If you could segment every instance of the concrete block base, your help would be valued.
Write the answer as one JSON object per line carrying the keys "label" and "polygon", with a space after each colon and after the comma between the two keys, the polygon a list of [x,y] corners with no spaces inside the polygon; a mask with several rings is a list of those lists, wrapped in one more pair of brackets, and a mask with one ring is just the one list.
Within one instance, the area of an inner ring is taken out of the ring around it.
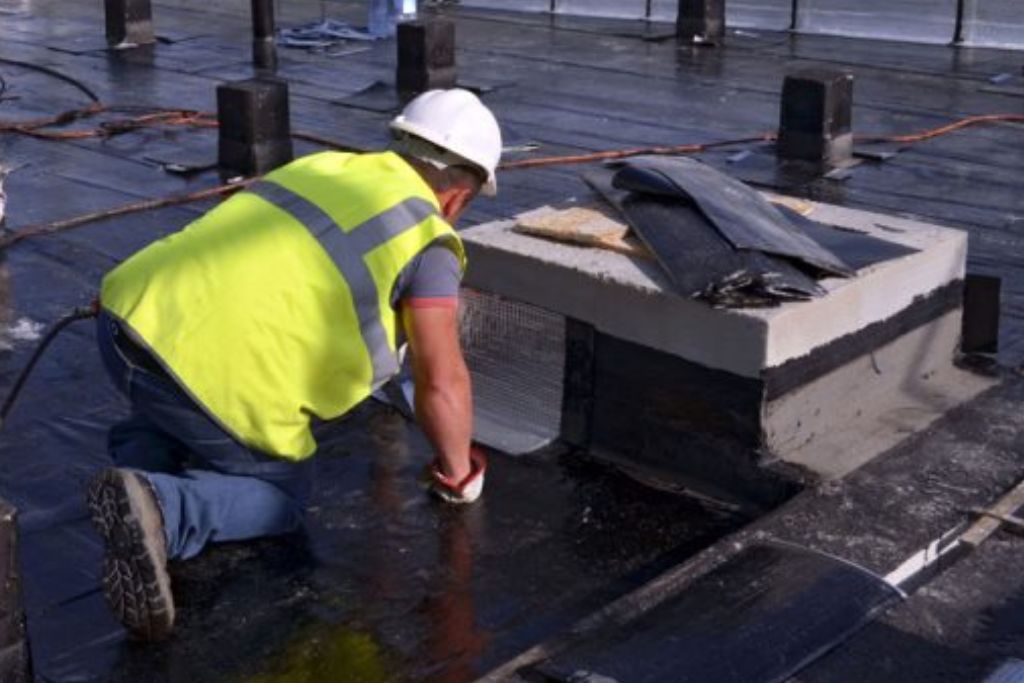
{"label": "concrete block base", "polygon": [[761,510],[773,508],[797,492],[805,478],[800,471],[790,468],[764,465],[762,417],[764,382],[701,366],[671,355],[599,332],[594,333],[593,357],[588,364],[592,372],[589,391],[566,392],[562,415],[563,425],[576,424],[574,433],[563,430],[563,439],[585,450],[593,457],[612,463],[657,486],[682,490],[731,505]]}
{"label": "concrete block base", "polygon": [[996,354],[998,349],[1001,303],[1001,278],[978,274],[968,274],[965,283],[963,334],[962,350],[966,353]]}
{"label": "concrete block base", "polygon": [[783,84],[777,151],[781,158],[824,163],[831,166],[840,165],[852,159],[853,143],[852,124],[853,76],[849,73],[820,69],[802,70],[786,77]]}
{"label": "concrete block base", "polygon": [[913,248],[909,253],[862,268],[853,279],[824,279],[825,297],[766,309],[718,310],[676,295],[655,262],[601,250],[561,244],[513,232],[511,222],[494,223],[463,231],[470,262],[467,286],[566,316],[561,437],[598,457],[641,468],[679,486],[725,501],[767,508],[777,504],[808,482],[843,476],[931,422],[943,412],[988,388],[993,381],[958,369],[953,362],[959,347],[966,240],[965,233],[913,221],[825,205],[811,205],[811,218]]}
{"label": "concrete block base", "polygon": [[765,443],[769,453],[780,454],[787,461],[829,479],[841,477],[897,444],[909,434],[926,427],[950,409],[993,386],[993,380],[958,368],[950,362],[958,350],[962,308],[958,307],[928,322],[812,381],[766,404],[762,416]]}
{"label": "concrete block base", "polygon": [[263,78],[223,84],[217,88],[219,135],[219,165],[225,172],[249,176],[263,174],[292,160],[293,150],[290,129],[288,83],[279,79]]}
{"label": "concrete block base", "polygon": [[457,72],[455,58],[455,24],[451,20],[440,18],[399,23],[397,30],[397,61],[396,84],[399,93],[407,97],[433,89],[445,89],[455,87],[457,80]]}

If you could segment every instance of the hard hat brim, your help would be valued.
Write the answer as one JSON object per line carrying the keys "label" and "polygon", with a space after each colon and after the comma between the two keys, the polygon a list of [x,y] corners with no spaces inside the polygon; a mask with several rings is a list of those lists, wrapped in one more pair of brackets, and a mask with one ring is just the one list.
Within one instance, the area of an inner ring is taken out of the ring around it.
{"label": "hard hat brim", "polygon": [[497,194],[497,183],[494,174],[490,174],[486,182],[481,187],[480,194],[489,198],[494,198]]}
{"label": "hard hat brim", "polygon": [[388,125],[392,131],[416,136],[465,159],[467,163],[471,164],[487,174],[487,179],[481,188],[480,194],[489,197],[494,197],[497,193],[497,184],[495,174],[487,169],[478,162],[469,157],[465,152],[452,145],[445,140],[439,139],[435,132],[431,130],[406,120],[403,115],[399,115]]}

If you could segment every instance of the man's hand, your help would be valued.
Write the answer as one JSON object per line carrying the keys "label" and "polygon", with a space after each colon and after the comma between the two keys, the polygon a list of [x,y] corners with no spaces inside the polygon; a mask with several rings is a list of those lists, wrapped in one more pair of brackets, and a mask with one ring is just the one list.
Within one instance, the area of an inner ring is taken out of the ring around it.
{"label": "man's hand", "polygon": [[482,493],[487,464],[486,458],[482,450],[474,446],[470,451],[471,471],[467,477],[459,482],[448,477],[441,471],[437,459],[430,466],[431,490],[444,501],[454,504],[465,504],[475,502]]}
{"label": "man's hand", "polygon": [[[472,430],[472,401],[469,373],[464,361],[459,343],[457,308],[453,306],[437,307],[421,307],[405,305],[402,310],[404,327],[409,340],[416,391],[415,402],[417,420],[433,446],[438,457],[433,468],[449,482],[455,482],[457,487],[473,477],[474,469],[470,456],[470,442]],[[483,477],[480,471],[479,481],[481,487]]]}

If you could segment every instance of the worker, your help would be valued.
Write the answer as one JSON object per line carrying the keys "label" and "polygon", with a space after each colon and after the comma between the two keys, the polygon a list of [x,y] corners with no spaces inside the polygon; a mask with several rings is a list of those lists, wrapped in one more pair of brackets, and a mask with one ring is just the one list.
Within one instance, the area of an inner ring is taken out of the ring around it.
{"label": "worker", "polygon": [[361,154],[326,152],[302,157],[266,175],[180,231],[141,250],[105,276],[101,287],[98,344],[108,372],[132,405],[129,419],[110,430],[109,449],[115,466],[98,474],[86,494],[93,519],[106,544],[103,586],[109,605],[134,637],[156,641],[171,632],[176,615],[166,562],[193,557],[208,544],[287,533],[300,529],[311,480],[309,461],[316,449],[310,421],[336,419],[372,394],[399,371],[398,348],[407,339],[415,388],[415,415],[437,455],[430,467],[431,489],[447,503],[471,503],[481,495],[486,465],[483,455],[471,446],[472,412],[469,375],[459,346],[456,297],[466,258],[453,224],[479,192],[493,197],[502,145],[498,121],[476,96],[463,89],[429,91],[412,100],[390,125],[394,141],[389,152]]}

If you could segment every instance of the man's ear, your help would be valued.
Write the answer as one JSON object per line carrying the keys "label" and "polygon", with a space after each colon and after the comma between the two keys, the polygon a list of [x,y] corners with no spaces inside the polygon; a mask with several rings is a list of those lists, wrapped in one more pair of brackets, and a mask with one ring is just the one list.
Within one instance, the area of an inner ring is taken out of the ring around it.
{"label": "man's ear", "polygon": [[442,214],[446,220],[450,223],[456,222],[461,214],[477,194],[476,189],[460,183],[451,186],[440,193],[438,197],[441,208]]}

